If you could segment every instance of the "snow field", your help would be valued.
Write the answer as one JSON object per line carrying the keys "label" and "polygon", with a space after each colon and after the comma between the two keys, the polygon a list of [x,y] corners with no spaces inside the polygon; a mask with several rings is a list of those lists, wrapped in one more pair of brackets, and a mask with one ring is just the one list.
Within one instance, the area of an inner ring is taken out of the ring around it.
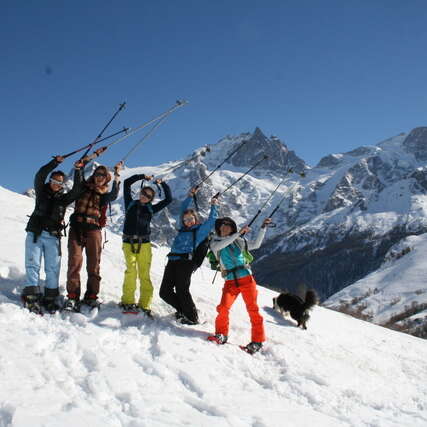
{"label": "snow field", "polygon": [[[230,426],[306,426],[314,422],[319,426],[425,426],[427,422],[427,346],[424,340],[395,332],[319,307],[314,308],[307,332],[297,328],[293,320],[285,319],[271,308],[273,292],[259,286],[259,306],[264,317],[268,340],[261,352],[251,357],[237,347],[250,341],[249,320],[241,298],[236,301],[231,313],[230,344],[219,346],[206,341],[207,334],[213,332],[216,306],[220,299],[222,280],[218,277],[212,286],[213,272],[204,267],[195,274],[192,284],[192,294],[207,323],[196,326],[177,325],[173,319],[173,311],[159,299],[158,292],[168,248],[153,249],[152,279],[155,289],[153,308],[156,318],[151,320],[141,316],[123,315],[115,305],[120,299],[124,266],[119,235],[109,233],[101,267],[103,307],[98,314],[62,314],[35,316],[20,307],[19,292],[25,282],[23,260],[25,213],[31,212],[32,200],[0,188],[0,222],[4,238],[0,244],[0,385],[0,427],[53,426]],[[66,244],[63,240],[61,284],[65,283],[66,265]]]}

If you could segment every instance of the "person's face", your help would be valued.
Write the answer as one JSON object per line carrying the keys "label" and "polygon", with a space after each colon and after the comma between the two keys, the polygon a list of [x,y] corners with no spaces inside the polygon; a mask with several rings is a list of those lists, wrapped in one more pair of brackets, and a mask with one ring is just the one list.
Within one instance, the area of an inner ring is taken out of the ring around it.
{"label": "person's face", "polygon": [[194,226],[196,223],[196,218],[190,213],[186,214],[185,213],[182,220],[183,222],[184,226],[188,228]]}
{"label": "person's face", "polygon": [[107,179],[107,176],[105,172],[101,170],[99,170],[95,172],[94,177],[94,181],[96,185],[100,186],[105,184]]}
{"label": "person's face", "polygon": [[50,187],[53,192],[57,192],[61,190],[64,186],[64,177],[61,175],[53,175],[50,179],[49,183]]}
{"label": "person's face", "polygon": [[145,204],[150,202],[152,201],[154,197],[154,193],[151,191],[147,189],[142,189],[144,190],[141,190],[139,199],[141,203]]}
{"label": "person's face", "polygon": [[233,230],[232,224],[226,221],[225,221],[220,225],[219,232],[220,230],[220,235],[221,237],[225,237],[232,234]]}

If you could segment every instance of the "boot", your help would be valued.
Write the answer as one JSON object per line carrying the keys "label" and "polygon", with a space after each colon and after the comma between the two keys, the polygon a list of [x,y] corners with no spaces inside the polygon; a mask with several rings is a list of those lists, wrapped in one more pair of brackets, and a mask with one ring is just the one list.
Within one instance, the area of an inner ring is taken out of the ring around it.
{"label": "boot", "polygon": [[91,309],[99,308],[101,304],[98,300],[96,295],[85,295],[84,299],[81,302],[81,304],[83,304],[87,306]]}
{"label": "boot", "polygon": [[43,314],[42,307],[42,295],[39,286],[28,286],[23,289],[21,296],[21,299],[24,307],[28,309],[31,312],[38,314]]}
{"label": "boot", "polygon": [[208,341],[214,342],[219,345],[222,345],[226,343],[228,339],[228,336],[221,334],[214,334],[216,335],[212,335],[207,338]]}
{"label": "boot", "polygon": [[44,291],[43,305],[46,312],[53,314],[54,313],[60,309],[60,305],[58,304],[57,300],[59,296],[59,291],[56,287],[56,289],[45,288]]}
{"label": "boot", "polygon": [[80,302],[78,299],[74,298],[70,298],[66,299],[63,306],[63,310],[66,311],[76,312],[80,312]]}
{"label": "boot", "polygon": [[261,349],[263,344],[260,342],[250,342],[249,344],[244,347],[242,347],[243,350],[250,354],[253,354],[257,352]]}

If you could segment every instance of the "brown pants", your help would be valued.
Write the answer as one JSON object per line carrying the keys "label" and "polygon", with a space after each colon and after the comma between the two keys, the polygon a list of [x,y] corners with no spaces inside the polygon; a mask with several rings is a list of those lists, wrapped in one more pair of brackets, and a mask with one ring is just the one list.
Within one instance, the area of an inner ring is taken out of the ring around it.
{"label": "brown pants", "polygon": [[99,292],[101,278],[100,274],[100,266],[102,247],[102,237],[101,230],[90,230],[82,232],[81,238],[75,230],[71,227],[68,242],[68,257],[67,288],[68,298],[80,299],[81,290],[80,273],[83,261],[83,248],[85,248],[86,254],[86,259],[87,281],[86,292],[84,298],[89,298],[96,299]]}

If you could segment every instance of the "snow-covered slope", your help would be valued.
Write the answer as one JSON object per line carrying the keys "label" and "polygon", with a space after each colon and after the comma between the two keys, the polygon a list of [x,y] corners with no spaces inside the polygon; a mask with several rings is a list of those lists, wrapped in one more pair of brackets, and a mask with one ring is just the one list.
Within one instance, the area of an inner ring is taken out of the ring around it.
{"label": "snow-covered slope", "polygon": [[410,236],[402,240],[390,249],[383,264],[379,269],[334,295],[325,302],[325,306],[344,311],[367,319],[375,323],[392,327],[427,338],[427,264],[425,259],[427,251],[427,233],[419,236]]}
{"label": "snow-covered slope", "polygon": [[[312,424],[328,427],[333,426],[426,426],[427,419],[427,346],[424,340],[396,332],[320,307],[314,308],[307,332],[297,328],[292,320],[284,319],[270,308],[273,292],[259,287],[259,303],[264,317],[268,340],[261,353],[251,356],[241,351],[236,344],[246,344],[250,337],[248,318],[241,300],[237,301],[231,315],[230,344],[219,347],[206,341],[207,334],[212,331],[216,305],[219,301],[221,286],[220,279],[212,286],[212,272],[202,267],[193,278],[192,291],[198,306],[204,314],[207,323],[194,327],[177,326],[172,319],[172,311],[155,296],[153,307],[156,317],[154,321],[121,315],[115,304],[119,300],[124,267],[119,236],[110,232],[102,261],[102,287],[103,309],[93,319],[79,314],[38,317],[19,307],[19,291],[24,282],[24,226],[34,204],[30,198],[13,193],[0,187],[0,226],[3,237],[0,242],[0,426],[26,427],[30,426],[130,426],[306,426]],[[155,248],[152,272],[154,287],[158,289],[165,261],[166,248]],[[65,285],[66,245],[63,241],[64,257],[60,283]]]}
{"label": "snow-covered slope", "polygon": [[[174,199],[173,203],[158,215],[153,225],[153,238],[159,245],[170,244],[175,234],[175,219],[181,202],[189,188],[202,180],[245,140],[243,147],[202,185],[198,198],[203,217],[209,211],[209,199],[217,192],[225,189],[267,153],[270,157],[221,197],[221,215],[232,216],[240,226],[248,222],[267,199],[278,183],[285,177],[285,181],[253,227],[257,229],[264,215],[268,215],[283,196],[286,200],[273,219],[278,227],[269,229],[265,244],[255,255],[254,269],[263,283],[270,288],[296,290],[302,283],[317,290],[323,300],[380,268],[391,248],[410,236],[427,233],[427,128],[421,127],[373,145],[362,146],[347,153],[332,154],[322,159],[317,166],[310,168],[276,137],[267,138],[258,128],[252,133],[224,137],[217,143],[199,148],[185,159],[156,166],[144,166],[123,170],[123,179],[135,173],[144,173],[165,178],[171,187]],[[112,221],[108,224],[111,230],[120,232],[124,216],[121,196],[112,206]],[[305,173],[305,178],[296,173],[289,173],[289,169]],[[135,183],[135,192],[140,184]]]}

